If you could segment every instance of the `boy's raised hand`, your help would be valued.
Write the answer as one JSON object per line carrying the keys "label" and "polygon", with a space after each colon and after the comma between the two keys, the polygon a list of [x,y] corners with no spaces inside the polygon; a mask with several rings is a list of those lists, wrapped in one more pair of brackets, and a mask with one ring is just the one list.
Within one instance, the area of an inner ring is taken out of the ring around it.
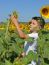
{"label": "boy's raised hand", "polygon": [[18,22],[18,18],[16,18],[13,14],[11,15],[10,16],[11,22],[14,24],[16,28],[19,28],[20,26]]}
{"label": "boy's raised hand", "polygon": [[11,16],[10,14],[10,19],[13,20],[17,20],[13,14]]}

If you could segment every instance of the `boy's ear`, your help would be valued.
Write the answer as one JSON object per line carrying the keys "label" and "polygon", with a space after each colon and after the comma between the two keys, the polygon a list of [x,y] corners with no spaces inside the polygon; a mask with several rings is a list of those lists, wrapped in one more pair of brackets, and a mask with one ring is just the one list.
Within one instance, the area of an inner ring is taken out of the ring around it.
{"label": "boy's ear", "polygon": [[43,29],[41,28],[43,27],[39,26],[40,29]]}

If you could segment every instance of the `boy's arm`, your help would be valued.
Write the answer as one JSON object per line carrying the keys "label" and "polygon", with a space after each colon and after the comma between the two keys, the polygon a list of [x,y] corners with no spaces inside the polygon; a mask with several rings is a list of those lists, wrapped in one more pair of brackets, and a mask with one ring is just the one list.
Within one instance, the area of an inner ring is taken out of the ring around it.
{"label": "boy's arm", "polygon": [[15,18],[13,14],[11,17],[11,19],[12,21],[16,27],[19,35],[21,38],[27,38],[30,37],[23,32],[22,31],[19,26],[20,26],[18,22],[18,19]]}

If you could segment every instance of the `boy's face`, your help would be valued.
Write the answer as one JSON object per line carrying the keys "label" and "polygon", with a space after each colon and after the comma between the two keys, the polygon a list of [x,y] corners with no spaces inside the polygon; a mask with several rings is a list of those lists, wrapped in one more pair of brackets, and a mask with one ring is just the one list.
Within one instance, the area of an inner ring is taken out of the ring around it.
{"label": "boy's face", "polygon": [[36,28],[39,28],[39,25],[37,21],[33,19],[32,18],[30,25],[30,31],[32,31]]}

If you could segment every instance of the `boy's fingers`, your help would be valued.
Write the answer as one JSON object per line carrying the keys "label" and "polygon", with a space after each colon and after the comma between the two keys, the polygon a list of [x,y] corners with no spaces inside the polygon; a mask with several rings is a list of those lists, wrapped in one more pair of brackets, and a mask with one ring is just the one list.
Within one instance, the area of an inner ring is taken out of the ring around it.
{"label": "boy's fingers", "polygon": [[9,17],[12,19],[17,17],[15,16],[13,14],[11,15],[10,13]]}
{"label": "boy's fingers", "polygon": [[14,15],[10,15],[10,19],[14,19],[15,18]]}
{"label": "boy's fingers", "polygon": [[10,19],[11,18],[14,18],[14,15],[12,14],[13,15],[9,14]]}
{"label": "boy's fingers", "polygon": [[8,16],[11,17],[11,14]]}

